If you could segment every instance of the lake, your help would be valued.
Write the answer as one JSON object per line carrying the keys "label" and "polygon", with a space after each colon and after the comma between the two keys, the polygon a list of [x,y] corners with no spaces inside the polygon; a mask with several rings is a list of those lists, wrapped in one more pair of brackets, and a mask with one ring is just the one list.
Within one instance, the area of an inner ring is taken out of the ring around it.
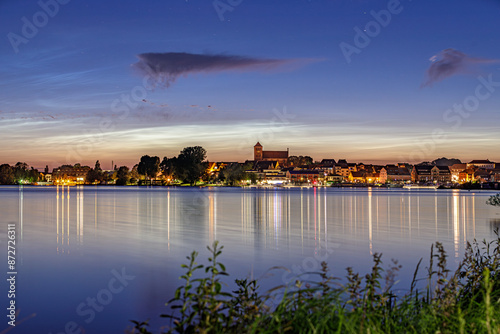
{"label": "lake", "polygon": [[[371,269],[372,253],[383,253],[383,261],[387,266],[394,257],[403,265],[397,286],[403,291],[408,288],[415,266],[420,259],[428,260],[431,244],[436,241],[442,242],[449,256],[450,267],[456,266],[464,251],[467,240],[494,239],[493,229],[500,225],[500,210],[484,203],[493,192],[460,190],[351,188],[302,188],[282,189],[129,187],[18,187],[0,186],[0,207],[2,228],[1,244],[7,254],[7,224],[16,224],[16,306],[19,311],[17,325],[10,333],[78,333],[78,328],[84,329],[85,333],[121,333],[131,324],[129,320],[151,320],[153,331],[166,322],[158,316],[167,311],[165,305],[181,282],[177,278],[183,273],[180,266],[194,249],[201,253],[197,262],[206,263],[208,255],[206,247],[218,239],[224,247],[221,259],[231,276],[229,282],[237,278],[251,277],[262,279],[261,286],[268,288],[291,281],[294,275],[282,270],[268,270],[274,266],[284,266],[297,274],[319,269],[321,261],[326,260],[333,274],[343,276],[348,265],[365,274]],[[2,263],[3,273],[8,274],[6,255]],[[9,290],[8,284],[2,284],[4,297]],[[6,317],[0,331],[8,327]]]}

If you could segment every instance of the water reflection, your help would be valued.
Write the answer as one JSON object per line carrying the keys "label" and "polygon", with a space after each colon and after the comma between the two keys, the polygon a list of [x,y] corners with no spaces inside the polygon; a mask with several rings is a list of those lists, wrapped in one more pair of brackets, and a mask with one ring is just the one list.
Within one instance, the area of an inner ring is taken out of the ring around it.
{"label": "water reflection", "polygon": [[208,196],[209,202],[209,239],[211,245],[216,239],[217,241],[217,200],[216,195],[214,192],[210,192]]}
{"label": "water reflection", "polygon": [[[487,194],[462,192],[457,190],[446,192],[431,191],[427,192],[378,190],[370,188],[362,190],[336,190],[321,188],[286,190],[281,189],[273,190],[237,189],[231,191],[214,189],[183,190],[166,188],[155,189],[135,188],[103,188],[58,186],[42,194],[54,194],[54,202],[48,201],[41,210],[54,227],[52,234],[56,239],[55,247],[57,254],[68,254],[73,247],[82,247],[89,241],[95,242],[99,236],[105,240],[141,240],[146,237],[163,244],[169,252],[174,241],[189,238],[193,241],[209,244],[216,240],[232,238],[236,242],[254,249],[291,249],[303,253],[310,249],[317,253],[330,242],[341,241],[345,244],[351,244],[372,254],[380,247],[393,242],[410,245],[414,243],[447,240],[452,244],[454,258],[459,258],[468,240],[484,235],[484,229],[490,230],[499,225],[498,219],[491,219],[490,208],[484,204]],[[41,200],[35,197],[38,189],[19,187],[18,206],[19,235],[22,240],[26,227],[26,210],[33,215],[25,201]]]}
{"label": "water reflection", "polygon": [[368,221],[369,227],[369,244],[370,254],[373,255],[373,249],[372,230],[372,188],[369,188],[368,191],[368,211],[369,223]]}
{"label": "water reflection", "polygon": [[500,230],[500,219],[496,218],[498,219],[491,219],[490,222],[490,229],[493,233],[496,230]]}
{"label": "water reflection", "polygon": [[[384,259],[397,258],[411,272],[420,257],[428,258],[430,243],[442,241],[451,258],[459,260],[468,239],[492,239],[494,227],[500,227],[498,209],[484,204],[489,195],[485,192],[380,190],[376,188],[360,189],[238,189],[116,187],[60,187],[0,187],[2,220],[17,223],[19,239],[24,239],[19,260],[27,264],[23,268],[26,292],[24,304],[37,305],[37,312],[46,309],[47,291],[57,291],[62,287],[78,295],[70,302],[62,302],[62,293],[53,298],[61,298],[50,315],[59,314],[70,306],[76,307],[80,301],[102,289],[111,269],[124,267],[138,278],[123,297],[129,303],[112,303],[104,319],[117,314],[118,323],[126,323],[131,317],[123,315],[134,305],[148,311],[148,315],[164,313],[164,302],[171,297],[181,274],[180,264],[185,262],[185,256],[195,249],[200,251],[200,264],[205,258],[205,246],[218,239],[225,246],[224,261],[234,278],[245,277],[251,268],[259,274],[273,266],[318,270],[320,261],[326,259],[335,275],[342,276],[345,266],[358,266],[359,271],[366,272],[371,264],[369,254],[384,252]],[[62,326],[74,316],[74,309],[62,321]],[[41,315],[40,322],[49,320]],[[277,275],[277,285],[282,283]],[[47,285],[40,289],[41,282]]]}
{"label": "water reflection", "polygon": [[458,192],[453,192],[453,233],[454,237],[455,253],[455,257],[459,256],[458,255],[459,245],[459,224],[460,220],[459,213],[459,197]]}
{"label": "water reflection", "polygon": [[20,239],[22,242],[23,237],[24,213],[24,186],[21,185],[19,188],[19,217],[18,219],[19,223]]}
{"label": "water reflection", "polygon": [[[249,240],[251,231],[255,233],[255,238],[259,238],[269,247],[279,248],[281,243],[286,245],[290,238],[297,237],[299,242],[294,244],[294,247],[304,247],[306,239],[319,246],[322,240],[329,240],[328,230],[333,232],[333,237],[356,242],[364,240],[371,255],[376,245],[380,246],[396,239],[409,243],[413,242],[446,240],[451,231],[454,258],[459,258],[469,238],[476,238],[476,207],[483,204],[477,203],[475,194],[466,194],[455,191],[447,193],[430,192],[426,193],[378,191],[370,188],[365,191],[334,193],[321,189],[301,190],[299,194],[285,191],[265,192],[244,192],[240,203],[241,207],[242,232]],[[256,244],[261,245],[256,239]]]}
{"label": "water reflection", "polygon": [[[71,199],[69,186],[56,186],[56,253],[69,253],[69,249],[70,239],[70,197]],[[82,213],[78,210],[78,208],[74,218],[78,219]],[[80,202],[77,200],[77,208]],[[79,233],[79,229],[74,229]]]}

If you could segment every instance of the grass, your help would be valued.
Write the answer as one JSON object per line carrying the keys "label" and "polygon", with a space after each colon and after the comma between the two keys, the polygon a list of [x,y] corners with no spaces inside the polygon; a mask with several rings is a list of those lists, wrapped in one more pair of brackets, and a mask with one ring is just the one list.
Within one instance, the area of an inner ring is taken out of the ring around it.
{"label": "grass", "polygon": [[486,203],[489,205],[496,206],[500,206],[500,194],[495,194],[497,195],[490,196],[490,197]]}
{"label": "grass", "polygon": [[[373,267],[369,273],[362,275],[347,267],[345,284],[340,284],[339,279],[330,275],[327,264],[323,261],[321,270],[316,273],[317,281],[301,281],[299,276],[293,286],[279,286],[264,293],[259,292],[258,281],[244,279],[235,281],[237,289],[231,292],[225,291],[221,278],[228,276],[225,266],[217,260],[223,249],[216,241],[209,249],[208,265],[197,264],[196,259],[199,253],[193,252],[187,257],[188,263],[181,266],[187,271],[181,277],[183,284],[177,289],[174,297],[167,303],[170,313],[163,315],[167,322],[164,333],[489,333],[500,333],[500,236],[496,229],[496,240],[468,243],[464,257],[454,273],[447,269],[447,255],[441,243],[436,242],[431,248],[429,265],[423,278],[419,278],[422,258],[415,269],[409,292],[402,296],[396,295],[393,290],[395,279],[401,267],[395,260],[387,269],[383,269],[382,255],[373,254]],[[133,321],[135,328],[129,332],[150,334],[148,322]],[[277,293],[281,297],[276,300],[273,296]]]}

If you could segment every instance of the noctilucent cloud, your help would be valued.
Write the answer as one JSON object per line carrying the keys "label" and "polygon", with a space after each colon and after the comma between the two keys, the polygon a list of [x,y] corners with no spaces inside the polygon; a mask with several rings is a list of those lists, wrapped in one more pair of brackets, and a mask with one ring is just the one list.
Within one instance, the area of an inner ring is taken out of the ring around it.
{"label": "noctilucent cloud", "polygon": [[258,141],[268,150],[290,149],[290,155],[309,155],[318,160],[329,158],[376,163],[417,162],[441,157],[500,161],[500,62],[500,2],[492,0],[397,1],[337,0],[208,0],[96,1],[54,0],[26,1],[0,0],[0,59],[3,65],[0,71],[0,142],[0,163],[26,162],[35,167],[80,163],[90,165],[100,159],[103,168],[111,168],[111,164],[134,166],[144,154],[173,157],[185,146],[201,145],[208,150],[208,160],[241,161],[253,158],[253,145]]}

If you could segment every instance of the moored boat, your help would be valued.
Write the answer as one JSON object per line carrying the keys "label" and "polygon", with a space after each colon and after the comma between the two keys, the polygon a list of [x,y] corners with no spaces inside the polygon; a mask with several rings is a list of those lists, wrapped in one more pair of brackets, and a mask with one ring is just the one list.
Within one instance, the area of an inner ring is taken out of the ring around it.
{"label": "moored boat", "polygon": [[424,185],[410,184],[406,184],[408,185],[404,185],[403,188],[410,189],[438,189],[439,187],[439,185]]}

